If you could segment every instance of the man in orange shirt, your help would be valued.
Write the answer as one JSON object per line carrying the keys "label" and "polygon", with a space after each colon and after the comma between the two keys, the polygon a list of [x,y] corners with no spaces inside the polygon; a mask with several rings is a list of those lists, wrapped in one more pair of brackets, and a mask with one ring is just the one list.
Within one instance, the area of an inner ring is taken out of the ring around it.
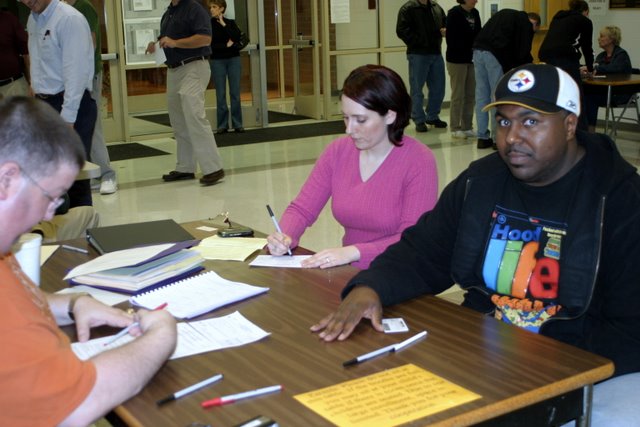
{"label": "man in orange shirt", "polygon": [[[2,347],[0,354],[0,426],[18,426],[87,425],[139,392],[174,350],[176,342],[176,327],[174,318],[166,311],[140,311],[134,316],[102,304],[85,294],[52,295],[41,291],[22,271],[14,256],[10,252],[12,244],[40,220],[50,220],[84,162],[84,150],[78,136],[51,107],[33,98],[15,97],[0,101],[0,231],[0,340]],[[87,341],[91,327],[106,325],[121,328],[129,325],[136,320],[140,327],[131,332],[140,337],[129,344],[102,353],[87,361],[80,361],[71,350],[69,339],[57,326],[75,323],[79,341]]]}

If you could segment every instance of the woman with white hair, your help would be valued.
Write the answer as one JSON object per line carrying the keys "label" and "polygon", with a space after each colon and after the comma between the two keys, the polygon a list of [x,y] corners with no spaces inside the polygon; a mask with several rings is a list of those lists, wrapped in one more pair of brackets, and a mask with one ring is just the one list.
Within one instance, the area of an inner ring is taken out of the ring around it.
{"label": "woman with white hair", "polygon": [[[604,50],[598,54],[594,62],[593,75],[628,74],[632,72],[632,67],[629,55],[620,45],[622,39],[620,27],[614,26],[605,26],[600,31],[598,41],[600,47]],[[597,92],[589,92],[585,94],[585,108],[590,133],[595,131],[598,113],[598,107],[607,105],[606,93],[599,91]],[[623,104],[627,102],[629,98],[629,94],[621,94],[617,95],[613,95],[612,102],[615,104]],[[582,69],[583,74],[587,74],[585,68]]]}

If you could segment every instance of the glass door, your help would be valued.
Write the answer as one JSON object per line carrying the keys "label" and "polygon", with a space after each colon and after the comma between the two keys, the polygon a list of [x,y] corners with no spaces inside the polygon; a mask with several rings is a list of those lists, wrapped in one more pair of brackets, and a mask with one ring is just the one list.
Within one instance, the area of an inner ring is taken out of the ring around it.
{"label": "glass door", "polygon": [[317,0],[291,0],[291,7],[292,32],[294,36],[288,41],[292,48],[292,57],[294,92],[294,110],[296,114],[316,119],[324,118],[322,107],[322,94],[320,72],[321,37],[319,24],[320,20],[320,12]]}
{"label": "glass door", "polygon": [[125,119],[126,109],[123,99],[124,99],[120,61],[120,49],[118,45],[117,16],[114,7],[114,2],[102,0],[92,0],[92,4],[98,13],[100,21],[102,62],[103,70],[101,105],[98,106],[99,118],[102,122],[103,131],[106,142],[122,141],[126,139]]}

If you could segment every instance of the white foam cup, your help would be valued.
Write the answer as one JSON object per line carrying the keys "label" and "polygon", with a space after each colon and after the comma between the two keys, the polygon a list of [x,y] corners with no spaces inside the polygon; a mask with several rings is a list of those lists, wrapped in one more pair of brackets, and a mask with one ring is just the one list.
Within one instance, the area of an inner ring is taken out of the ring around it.
{"label": "white foam cup", "polygon": [[32,233],[24,233],[12,247],[12,251],[23,271],[38,287],[40,283],[40,250],[42,241],[42,237],[40,234]]}

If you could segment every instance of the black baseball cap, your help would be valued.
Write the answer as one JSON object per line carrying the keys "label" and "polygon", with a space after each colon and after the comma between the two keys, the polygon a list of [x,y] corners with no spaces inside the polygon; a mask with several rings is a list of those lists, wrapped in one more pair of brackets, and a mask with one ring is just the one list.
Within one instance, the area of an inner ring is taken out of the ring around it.
{"label": "black baseball cap", "polygon": [[509,70],[498,82],[494,95],[494,101],[483,108],[483,112],[498,105],[510,104],[517,105],[545,114],[550,114],[565,110],[580,116],[580,91],[576,82],[569,74],[557,67],[547,64],[526,64]]}

